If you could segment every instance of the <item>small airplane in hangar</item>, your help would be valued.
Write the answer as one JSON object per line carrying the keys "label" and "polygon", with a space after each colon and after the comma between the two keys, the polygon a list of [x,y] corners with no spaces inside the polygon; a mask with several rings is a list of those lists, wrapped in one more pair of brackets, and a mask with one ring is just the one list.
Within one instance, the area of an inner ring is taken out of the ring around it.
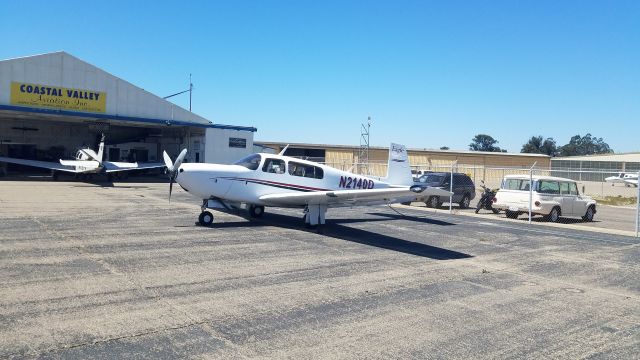
{"label": "small airplane in hangar", "polygon": [[360,205],[378,205],[407,202],[423,197],[436,196],[449,197],[451,193],[444,190],[413,184],[406,148],[402,145],[391,144],[389,154],[387,177],[383,178],[376,178],[340,170],[318,163],[285,156],[286,147],[278,155],[259,153],[250,155],[230,165],[202,163],[182,163],[187,152],[185,148],[173,162],[165,151],[163,155],[170,177],[169,198],[170,202],[173,183],[177,182],[184,190],[202,199],[201,212],[198,220],[201,225],[210,225],[215,217],[206,209],[233,210],[246,208],[251,217],[258,218],[264,214],[265,206],[296,208],[304,208],[304,221],[310,228],[325,223],[326,210],[331,207],[344,207]]}
{"label": "small airplane in hangar", "polygon": [[103,133],[97,153],[93,150],[89,148],[82,148],[77,151],[75,160],[64,160],[60,159],[59,163],[33,160],[5,157],[0,156],[0,162],[10,163],[48,169],[52,170],[53,179],[57,179],[58,172],[63,172],[72,173],[82,176],[89,176],[95,174],[106,173],[109,180],[112,174],[117,174],[124,171],[158,168],[164,168],[165,164],[161,163],[113,162],[103,160],[105,135]]}

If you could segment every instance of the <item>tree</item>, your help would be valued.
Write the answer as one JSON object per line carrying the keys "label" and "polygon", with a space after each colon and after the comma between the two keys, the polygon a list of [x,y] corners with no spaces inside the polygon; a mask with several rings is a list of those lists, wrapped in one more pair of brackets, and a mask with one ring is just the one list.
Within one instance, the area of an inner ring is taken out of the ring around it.
{"label": "tree", "polygon": [[575,156],[597,154],[613,153],[613,151],[608,144],[604,142],[602,138],[593,137],[589,132],[583,137],[576,135],[571,138],[568,144],[562,146],[558,149],[561,156]]}
{"label": "tree", "polygon": [[500,147],[494,146],[499,142],[490,136],[485,134],[478,134],[472,139],[472,143],[470,143],[469,148],[470,150],[475,151],[499,152],[506,152],[506,150],[502,150]]}
{"label": "tree", "polygon": [[547,138],[543,140],[543,136],[532,136],[527,143],[522,146],[521,153],[534,153],[545,154],[551,156],[556,156],[558,151],[557,147],[556,142],[553,138]]}
{"label": "tree", "polygon": [[441,149],[439,150],[447,150],[451,149],[447,146],[443,146],[439,148]]}

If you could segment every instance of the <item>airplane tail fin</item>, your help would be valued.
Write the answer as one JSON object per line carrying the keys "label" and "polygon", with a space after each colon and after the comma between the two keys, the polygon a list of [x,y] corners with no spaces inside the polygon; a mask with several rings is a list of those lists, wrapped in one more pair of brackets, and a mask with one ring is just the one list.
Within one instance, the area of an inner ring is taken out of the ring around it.
{"label": "airplane tail fin", "polygon": [[381,180],[393,185],[404,185],[409,186],[413,185],[413,181],[407,151],[405,146],[400,144],[390,143],[387,176]]}
{"label": "airplane tail fin", "polygon": [[101,140],[99,144],[99,147],[97,155],[97,159],[95,159],[99,162],[103,162],[104,146],[105,137],[103,133],[102,136]]}

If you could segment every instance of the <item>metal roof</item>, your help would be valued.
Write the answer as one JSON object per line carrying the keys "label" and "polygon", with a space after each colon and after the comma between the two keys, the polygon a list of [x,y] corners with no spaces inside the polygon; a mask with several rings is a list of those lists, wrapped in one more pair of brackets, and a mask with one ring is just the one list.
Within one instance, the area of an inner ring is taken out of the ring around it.
{"label": "metal roof", "polygon": [[[473,156],[474,155],[484,155],[507,156],[535,157],[536,158],[549,158],[549,156],[544,154],[518,153],[489,152],[465,150],[446,150],[422,148],[407,148],[407,151],[422,152],[430,152],[457,155],[461,154]],[[302,143],[279,142],[258,141],[254,141],[254,144],[259,144],[264,146],[271,145],[277,145],[282,146],[289,145],[290,147],[305,148],[329,148],[353,150],[359,150],[360,146],[348,145],[316,144]],[[388,147],[374,146],[370,146],[369,150],[388,150]]]}
{"label": "metal roof", "polygon": [[553,161],[563,161],[561,160],[570,161],[595,161],[618,162],[640,162],[640,155],[639,151],[634,153],[629,153],[607,154],[590,155],[582,156],[577,156],[557,157],[550,159]]}

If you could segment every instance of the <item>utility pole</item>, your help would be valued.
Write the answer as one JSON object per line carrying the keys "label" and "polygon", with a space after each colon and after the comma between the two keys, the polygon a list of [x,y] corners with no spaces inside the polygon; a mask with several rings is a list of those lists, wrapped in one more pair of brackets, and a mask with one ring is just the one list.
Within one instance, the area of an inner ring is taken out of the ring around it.
{"label": "utility pole", "polygon": [[367,124],[361,124],[360,150],[358,161],[361,165],[360,166],[360,173],[366,175],[370,175],[369,162],[369,143],[371,120],[370,115],[367,120]]}

